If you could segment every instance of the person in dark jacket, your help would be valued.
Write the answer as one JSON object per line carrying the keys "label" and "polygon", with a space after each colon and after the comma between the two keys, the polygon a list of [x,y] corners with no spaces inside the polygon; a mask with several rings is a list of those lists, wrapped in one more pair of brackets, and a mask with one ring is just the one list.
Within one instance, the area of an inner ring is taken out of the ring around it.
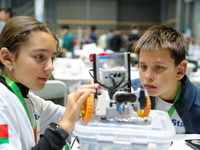
{"label": "person in dark jacket", "polygon": [[198,119],[200,115],[200,88],[190,82],[190,81],[186,74],[187,65],[187,61],[185,59],[187,48],[187,40],[178,31],[173,28],[169,26],[163,25],[155,25],[157,26],[150,27],[143,35],[134,45],[132,48],[133,51],[138,54],[139,58],[139,69],[140,79],[136,79],[132,80],[132,86],[136,89],[141,87],[146,89],[150,96],[152,105],[152,109],[158,110],[162,110],[168,112],[177,133],[182,133],[180,134],[189,133],[200,133],[200,120]]}
{"label": "person in dark jacket", "polygon": [[128,37],[128,51],[130,52],[132,47],[134,44],[135,42],[136,44],[137,39],[138,41],[141,36],[141,34],[139,32],[139,27],[135,26],[134,25],[131,29],[131,32]]}
{"label": "person in dark jacket", "polygon": [[122,48],[124,43],[124,39],[123,39],[121,30],[119,28],[115,28],[117,29],[114,29],[112,38],[110,40],[110,49],[115,52],[120,52]]}

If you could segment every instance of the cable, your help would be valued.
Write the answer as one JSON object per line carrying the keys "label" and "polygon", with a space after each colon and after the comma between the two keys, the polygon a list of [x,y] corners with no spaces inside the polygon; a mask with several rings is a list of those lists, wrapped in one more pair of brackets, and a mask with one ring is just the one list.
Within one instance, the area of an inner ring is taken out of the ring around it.
{"label": "cable", "polygon": [[78,144],[79,142],[78,137],[76,135],[71,145],[71,149],[72,149],[75,142],[77,139]]}
{"label": "cable", "polygon": [[115,90],[121,85],[125,78],[125,74],[123,73],[124,76],[123,77],[121,81],[114,87],[113,86],[113,90]]}
{"label": "cable", "polygon": [[[96,82],[103,87],[109,89],[107,90],[111,90],[112,89],[104,85],[98,81]],[[93,71],[93,69],[90,69],[89,72],[90,76],[94,79],[94,78],[90,71]]]}
{"label": "cable", "polygon": [[111,73],[109,76],[111,79],[113,83],[113,87],[116,87],[116,83],[114,77],[113,73],[112,75]]}
{"label": "cable", "polygon": [[[75,136],[75,137],[71,145],[71,149],[72,149],[75,142],[77,139],[78,144],[79,142],[78,136]],[[82,116],[79,117],[82,118]]]}
{"label": "cable", "polygon": [[[125,78],[125,73],[121,74],[123,75],[123,77],[121,81],[116,85],[116,83],[113,75],[111,74],[109,77],[111,78],[113,85],[113,87],[108,87],[104,85],[98,81],[96,81],[98,84],[107,89],[108,89],[108,92],[111,99],[115,91],[119,88],[125,87],[128,83],[128,80],[124,85],[120,86],[123,82]],[[90,69],[89,72],[90,76],[94,79],[94,77],[91,73],[92,70],[93,72],[93,69]]]}
{"label": "cable", "polygon": [[90,76],[94,79],[94,77],[91,73],[92,70],[93,72],[93,69],[90,69],[89,72]]}

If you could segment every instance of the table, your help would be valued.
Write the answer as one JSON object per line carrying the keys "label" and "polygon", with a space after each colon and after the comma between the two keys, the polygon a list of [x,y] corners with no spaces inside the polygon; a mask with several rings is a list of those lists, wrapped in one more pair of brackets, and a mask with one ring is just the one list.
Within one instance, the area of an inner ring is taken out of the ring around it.
{"label": "table", "polygon": [[60,80],[66,83],[66,84],[68,88],[68,93],[71,93],[75,91],[79,86],[83,84],[87,84],[89,79],[92,77],[89,74],[90,67],[86,67],[85,63],[80,59],[73,59],[61,58],[57,58],[54,62],[54,67],[53,76],[56,80]]}
{"label": "table", "polygon": [[192,148],[185,143],[185,139],[200,139],[200,134],[177,134],[176,133],[175,138],[172,145],[171,145],[169,150],[193,150]]}

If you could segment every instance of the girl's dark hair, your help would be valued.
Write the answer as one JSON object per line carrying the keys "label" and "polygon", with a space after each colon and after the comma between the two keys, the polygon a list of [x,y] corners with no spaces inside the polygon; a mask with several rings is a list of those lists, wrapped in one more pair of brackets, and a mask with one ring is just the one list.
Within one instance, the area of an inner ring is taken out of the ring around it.
{"label": "girl's dark hair", "polygon": [[[31,32],[42,31],[40,32],[45,32],[50,34],[55,38],[57,46],[57,51],[61,50],[60,49],[59,46],[59,42],[55,35],[47,25],[43,23],[36,20],[35,18],[27,16],[16,16],[18,17],[14,17],[9,20],[4,27],[0,35],[0,51],[1,49],[1,48],[6,47],[11,52],[16,54],[16,59],[18,54],[20,46],[24,43],[29,40],[28,36]],[[3,72],[4,68],[4,65],[3,65],[0,60],[0,68]]]}

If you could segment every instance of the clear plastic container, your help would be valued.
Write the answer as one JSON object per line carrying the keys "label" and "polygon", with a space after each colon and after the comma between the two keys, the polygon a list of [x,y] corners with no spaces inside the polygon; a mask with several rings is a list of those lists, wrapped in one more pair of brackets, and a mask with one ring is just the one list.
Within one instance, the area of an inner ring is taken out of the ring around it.
{"label": "clear plastic container", "polygon": [[86,122],[80,121],[76,123],[74,131],[74,135],[79,137],[80,146],[80,150],[165,150],[169,149],[175,135],[175,129],[169,117],[168,113],[161,111],[155,110],[151,110],[149,117],[150,117],[151,121],[149,124],[141,124],[119,123],[104,123],[95,118],[93,118],[91,122]]}

